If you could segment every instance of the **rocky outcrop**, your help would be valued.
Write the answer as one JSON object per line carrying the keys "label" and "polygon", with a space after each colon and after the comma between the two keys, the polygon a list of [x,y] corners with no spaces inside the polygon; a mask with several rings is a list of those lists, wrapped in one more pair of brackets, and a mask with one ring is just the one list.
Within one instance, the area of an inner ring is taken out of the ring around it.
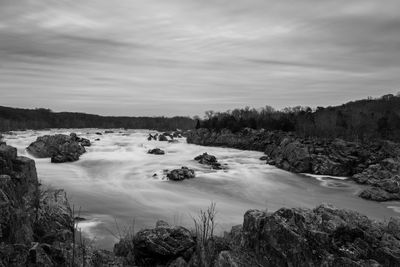
{"label": "rocky outcrop", "polygon": [[86,152],[84,147],[91,145],[89,140],[84,138],[79,138],[75,133],[71,133],[69,136],[61,134],[51,135],[47,135],[38,137],[36,141],[30,144],[27,149],[28,152],[35,157],[40,158],[51,158],[51,162],[56,163],[70,162],[77,161],[82,154]]}
{"label": "rocky outcrop", "polygon": [[[266,155],[263,159],[268,164],[274,165],[285,170],[297,173],[309,173],[323,175],[342,176],[353,177],[357,183],[367,184],[375,187],[364,192],[359,196],[370,199],[382,201],[387,200],[400,199],[399,188],[397,184],[400,173],[397,165],[399,165],[400,145],[389,141],[375,141],[367,143],[351,142],[340,139],[302,138],[292,133],[276,131],[271,132],[260,130],[245,129],[237,133],[233,133],[226,129],[218,132],[205,129],[199,129],[188,133],[187,142],[207,146],[223,146],[251,150],[263,151]],[[392,160],[392,164],[388,167],[387,160]]]}
{"label": "rocky outcrop", "polygon": [[400,160],[396,158],[389,158],[381,161],[380,163],[371,165],[366,169],[362,172],[353,176],[353,178],[356,182],[373,186],[373,188],[366,189],[359,195],[363,198],[378,201],[396,200],[400,199]]}
{"label": "rocky outcrop", "polygon": [[197,161],[201,164],[208,165],[213,169],[217,169],[216,170],[222,169],[221,165],[218,161],[216,157],[207,153],[203,153],[203,154],[198,156],[193,159]]}
{"label": "rocky outcrop", "polygon": [[3,143],[0,148],[0,266],[68,266],[68,248],[72,240],[73,218],[63,190],[40,190],[34,160],[18,156],[16,149]]}
{"label": "rocky outcrop", "polygon": [[168,179],[174,181],[181,181],[185,179],[188,179],[195,178],[195,173],[193,169],[190,169],[186,167],[181,167],[181,169],[175,169],[171,171],[168,171],[166,176],[167,176]]}
{"label": "rocky outcrop", "polygon": [[191,232],[185,228],[177,226],[173,227],[164,222],[157,224],[156,228],[152,229],[147,229],[139,231],[135,236],[133,240],[134,246],[134,252],[136,263],[141,266],[149,266],[164,265],[173,260],[182,256],[188,258],[191,254],[195,244],[194,238]]}
{"label": "rocky outcrop", "polygon": [[235,249],[229,254],[239,258],[233,260],[238,266],[244,266],[239,263],[244,257],[236,252],[241,251],[242,255],[253,255],[260,266],[396,266],[400,264],[400,236],[397,231],[400,226],[400,221],[392,219],[387,223],[377,223],[358,213],[352,211],[336,209],[330,206],[320,206],[312,210],[304,209],[291,209],[283,208],[271,214],[263,211],[253,210],[246,212],[241,232],[231,232],[230,238]]}
{"label": "rocky outcrop", "polygon": [[150,149],[148,152],[148,154],[163,155],[165,154],[165,151],[161,149],[157,148],[153,149]]}
{"label": "rocky outcrop", "polygon": [[[258,210],[250,210],[245,213],[243,224],[233,227],[231,231],[223,237],[212,237],[202,243],[186,229],[181,227],[171,227],[166,222],[158,223],[156,228],[139,231],[135,237],[131,238],[131,242],[125,240],[123,244],[129,244],[133,242],[133,246],[125,246],[124,255],[130,250],[134,252],[132,265],[145,266],[176,266],[185,267],[208,266],[212,267],[233,266],[241,267],[250,266],[324,266],[328,267],[345,266],[400,266],[400,219],[392,218],[384,222],[375,222],[356,212],[342,209],[337,209],[328,205],[321,205],[314,209],[284,208],[272,213]],[[117,248],[121,251],[120,244]]]}

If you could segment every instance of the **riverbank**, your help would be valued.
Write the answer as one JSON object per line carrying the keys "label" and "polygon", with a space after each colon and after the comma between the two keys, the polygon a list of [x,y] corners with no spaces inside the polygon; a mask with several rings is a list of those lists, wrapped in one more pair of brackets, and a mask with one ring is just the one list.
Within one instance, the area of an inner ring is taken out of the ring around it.
{"label": "riverbank", "polygon": [[341,139],[303,138],[289,132],[256,130],[246,129],[236,133],[226,130],[216,131],[205,129],[200,129],[187,132],[187,142],[194,144],[206,146],[217,146],[260,151],[264,152],[266,162],[279,168],[296,173],[307,173],[320,175],[341,176],[351,177],[357,183],[369,185],[372,187],[360,193],[360,197],[377,201],[400,200],[400,144],[389,141],[373,141],[366,143],[345,141]]}

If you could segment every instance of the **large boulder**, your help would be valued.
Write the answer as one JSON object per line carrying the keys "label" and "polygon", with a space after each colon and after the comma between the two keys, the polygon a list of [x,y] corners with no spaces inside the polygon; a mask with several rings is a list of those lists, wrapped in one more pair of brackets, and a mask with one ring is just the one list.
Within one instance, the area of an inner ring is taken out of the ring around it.
{"label": "large boulder", "polygon": [[207,153],[203,153],[203,154],[198,156],[193,159],[197,161],[201,164],[207,165],[211,166],[212,169],[221,169],[221,164],[218,162],[216,157]]}
{"label": "large boulder", "polygon": [[192,252],[195,245],[195,240],[190,231],[184,227],[172,226],[163,223],[152,229],[147,229],[139,231],[135,236],[133,240],[134,244],[135,259],[137,264],[141,266],[154,266],[168,263],[169,262],[180,257],[188,258]]}
{"label": "large boulder", "polygon": [[27,149],[28,152],[35,157],[40,158],[51,158],[51,162],[56,163],[70,162],[77,161],[82,154],[86,152],[84,146],[90,146],[90,141],[86,139],[77,137],[77,135],[73,133],[70,135],[57,134],[55,135],[47,135],[38,137],[36,141],[30,144]]}
{"label": "large boulder", "polygon": [[366,217],[356,212],[345,210],[341,210],[328,206],[322,205],[312,210],[306,209],[291,209],[283,208],[273,213],[255,210],[246,211],[240,242],[236,244],[241,250],[253,253],[261,266],[383,266],[398,266],[400,262],[400,241],[395,233],[400,225],[397,221],[390,220],[391,227],[370,220]]}
{"label": "large boulder", "polygon": [[167,178],[174,181],[181,181],[185,179],[188,179],[195,178],[195,173],[193,169],[190,169],[186,167],[181,167],[181,169],[175,169],[167,173]]}

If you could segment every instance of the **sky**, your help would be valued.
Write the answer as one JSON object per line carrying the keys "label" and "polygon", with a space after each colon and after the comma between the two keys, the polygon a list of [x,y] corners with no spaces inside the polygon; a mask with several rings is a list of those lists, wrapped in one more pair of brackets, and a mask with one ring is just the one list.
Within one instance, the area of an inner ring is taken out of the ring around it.
{"label": "sky", "polygon": [[311,0],[200,0],[17,0],[0,0],[0,105],[27,108],[49,108],[55,111],[75,111],[105,115],[152,116],[203,115],[206,110],[224,111],[230,109],[248,106],[257,108],[269,105],[277,109],[298,105],[315,107],[334,105],[371,96],[375,97],[400,91],[400,0],[337,0],[333,1]]}

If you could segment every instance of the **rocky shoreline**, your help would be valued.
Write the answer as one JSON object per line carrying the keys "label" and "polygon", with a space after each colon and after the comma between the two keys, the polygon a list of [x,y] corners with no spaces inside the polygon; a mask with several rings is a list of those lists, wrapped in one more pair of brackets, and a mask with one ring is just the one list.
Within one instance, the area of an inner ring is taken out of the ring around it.
{"label": "rocky shoreline", "polygon": [[289,132],[246,129],[236,133],[226,130],[216,131],[205,129],[192,130],[186,134],[188,143],[207,146],[218,146],[249,150],[263,151],[266,155],[263,159],[268,163],[288,171],[298,173],[306,173],[323,175],[351,177],[357,183],[369,185],[372,187],[361,192],[360,197],[377,201],[400,200],[400,144],[384,140],[374,141],[367,143],[345,141],[341,139],[311,138],[303,138]]}

